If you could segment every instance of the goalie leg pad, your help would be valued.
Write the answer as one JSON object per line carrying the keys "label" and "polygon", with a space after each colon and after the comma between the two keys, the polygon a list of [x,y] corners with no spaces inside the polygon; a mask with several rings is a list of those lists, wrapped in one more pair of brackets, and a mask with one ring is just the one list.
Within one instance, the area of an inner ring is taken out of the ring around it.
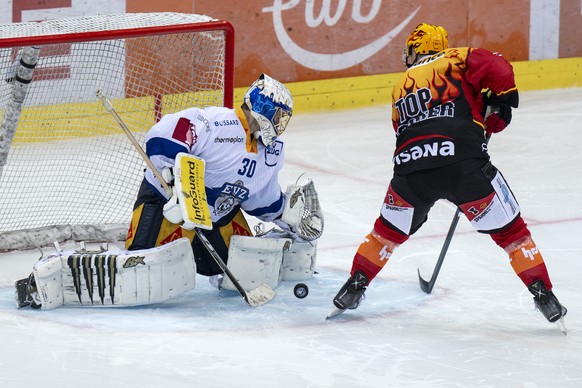
{"label": "goalie leg pad", "polygon": [[[232,235],[230,241],[229,251],[227,265],[245,291],[249,291],[259,286],[264,283],[273,288],[278,287],[281,266],[283,259],[283,251],[287,249],[291,244],[292,240],[287,238],[261,238],[237,235]],[[226,276],[222,283],[221,287],[230,290],[236,290],[234,285]]]}
{"label": "goalie leg pad", "polygon": [[38,296],[41,302],[41,308],[44,310],[52,309],[60,306],[64,304],[62,276],[62,272],[64,269],[60,254],[53,254],[39,260],[33,267],[33,274],[36,284]]}
{"label": "goalie leg pad", "polygon": [[115,252],[111,251],[93,252],[83,250],[77,251],[64,251],[44,258],[35,264],[33,272],[43,310],[50,309],[63,305],[82,306],[126,306],[141,305],[162,302],[194,288],[196,279],[196,266],[189,240],[185,237],[159,247],[143,250]]}
{"label": "goalie leg pad", "polygon": [[317,242],[302,242],[294,241],[289,249],[283,252],[283,260],[280,273],[280,280],[287,280],[292,281],[307,280],[313,277],[316,261],[316,256]]}

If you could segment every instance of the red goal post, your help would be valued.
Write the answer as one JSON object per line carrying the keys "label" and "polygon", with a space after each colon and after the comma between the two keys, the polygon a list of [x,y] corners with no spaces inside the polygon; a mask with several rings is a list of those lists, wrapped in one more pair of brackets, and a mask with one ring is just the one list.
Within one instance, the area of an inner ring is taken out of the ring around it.
{"label": "red goal post", "polygon": [[0,251],[44,246],[55,241],[124,239],[135,198],[143,176],[144,162],[112,118],[101,105],[95,94],[98,89],[103,91],[143,147],[143,134],[163,115],[194,106],[232,106],[234,89],[234,29],[230,23],[204,15],[173,13],[141,13],[92,16],[0,25],[0,167]]}

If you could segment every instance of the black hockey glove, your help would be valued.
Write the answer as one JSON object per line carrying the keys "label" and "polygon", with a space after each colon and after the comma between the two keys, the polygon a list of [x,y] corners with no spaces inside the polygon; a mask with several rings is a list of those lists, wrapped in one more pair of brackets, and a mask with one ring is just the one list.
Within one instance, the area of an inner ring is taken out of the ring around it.
{"label": "black hockey glove", "polygon": [[498,96],[489,91],[490,92],[484,93],[485,107],[489,108],[484,115],[485,120],[484,124],[486,133],[490,136],[491,134],[500,132],[506,128],[510,124],[512,117],[512,107],[518,107],[518,91],[513,91],[504,95]]}

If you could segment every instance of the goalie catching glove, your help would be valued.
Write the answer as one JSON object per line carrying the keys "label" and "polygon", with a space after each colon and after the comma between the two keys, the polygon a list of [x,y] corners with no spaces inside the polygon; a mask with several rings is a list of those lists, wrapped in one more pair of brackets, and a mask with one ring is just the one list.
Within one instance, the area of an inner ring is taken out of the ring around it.
{"label": "goalie catching glove", "polygon": [[312,241],[318,239],[323,233],[324,224],[323,215],[313,181],[309,179],[304,185],[288,185],[285,195],[285,201],[283,213],[280,220],[273,221],[280,227],[290,232],[293,236],[305,241]]}

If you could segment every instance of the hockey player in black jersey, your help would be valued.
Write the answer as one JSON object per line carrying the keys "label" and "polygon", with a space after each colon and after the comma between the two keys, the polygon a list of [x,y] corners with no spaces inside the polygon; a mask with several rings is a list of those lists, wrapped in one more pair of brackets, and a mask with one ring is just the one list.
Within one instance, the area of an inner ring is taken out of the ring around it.
{"label": "hockey player in black jersey", "polygon": [[[431,208],[437,200],[445,199],[455,204],[465,215],[477,231],[490,235],[494,242],[508,254],[512,268],[534,297],[536,306],[550,322],[558,321],[567,313],[566,308],[559,303],[552,290],[552,284],[543,259],[520,212],[519,205],[500,171],[491,163],[487,148],[486,136],[503,131],[511,121],[513,108],[518,108],[518,95],[512,65],[499,54],[480,48],[449,48],[447,31],[442,27],[423,23],[417,26],[407,39],[403,55],[403,62],[408,68],[403,77],[394,86],[392,94],[392,121],[396,136],[396,149],[393,156],[394,172],[379,216],[355,254],[349,278],[332,301],[339,311],[358,307],[369,284],[388,261],[393,252],[423,225]],[[485,115],[488,105],[492,114]]]}

